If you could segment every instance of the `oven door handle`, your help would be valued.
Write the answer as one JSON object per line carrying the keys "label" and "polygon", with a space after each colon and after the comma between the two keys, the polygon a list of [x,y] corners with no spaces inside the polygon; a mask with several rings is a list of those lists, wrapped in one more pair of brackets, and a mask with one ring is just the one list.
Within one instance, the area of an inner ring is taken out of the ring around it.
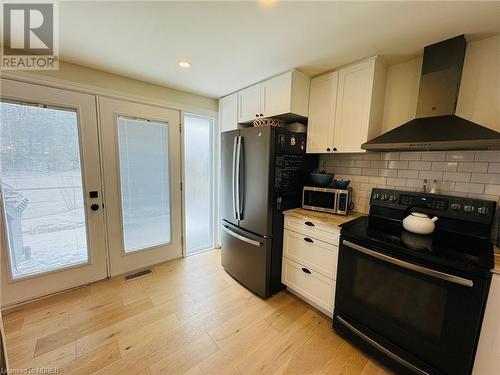
{"label": "oven door handle", "polygon": [[471,280],[452,275],[442,272],[434,270],[398,259],[389,256],[369,249],[358,245],[346,240],[343,240],[342,243],[347,246],[355,250],[395,265],[409,269],[423,274],[444,280],[450,282],[469,287],[473,287],[473,281]]}
{"label": "oven door handle", "polygon": [[400,364],[412,370],[418,374],[423,375],[429,375],[428,373],[403,359],[390,351],[380,344],[370,338],[364,334],[347,322],[342,318],[337,315],[333,318],[342,324],[361,339],[370,344]]}

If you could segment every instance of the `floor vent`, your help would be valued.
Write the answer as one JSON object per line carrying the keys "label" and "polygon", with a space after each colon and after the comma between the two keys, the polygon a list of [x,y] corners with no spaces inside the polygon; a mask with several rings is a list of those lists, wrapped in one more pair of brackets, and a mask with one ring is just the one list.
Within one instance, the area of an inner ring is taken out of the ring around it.
{"label": "floor vent", "polygon": [[138,277],[144,276],[152,272],[150,269],[145,269],[147,270],[144,270],[131,274],[125,276],[125,280],[129,280],[134,279]]}

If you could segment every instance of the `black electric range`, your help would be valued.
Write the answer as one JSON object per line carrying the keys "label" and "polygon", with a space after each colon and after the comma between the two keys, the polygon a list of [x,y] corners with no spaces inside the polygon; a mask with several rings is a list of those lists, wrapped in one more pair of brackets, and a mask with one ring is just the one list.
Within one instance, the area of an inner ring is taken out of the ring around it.
{"label": "black electric range", "polygon": [[[471,374],[477,342],[491,277],[490,270],[493,266],[493,246],[490,240],[496,202],[468,198],[382,189],[372,189],[369,215],[344,224],[341,231],[333,328],[398,367],[398,371],[422,374]],[[402,224],[403,219],[413,211],[439,216],[435,231],[429,235],[418,235],[406,231]]]}

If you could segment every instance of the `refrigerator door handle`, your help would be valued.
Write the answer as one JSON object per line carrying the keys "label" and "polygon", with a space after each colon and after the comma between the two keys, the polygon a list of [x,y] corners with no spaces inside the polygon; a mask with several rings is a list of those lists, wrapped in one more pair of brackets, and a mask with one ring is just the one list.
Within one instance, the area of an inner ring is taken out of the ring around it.
{"label": "refrigerator door handle", "polygon": [[242,137],[240,136],[239,135],[236,139],[236,170],[235,175],[236,173],[235,179],[236,183],[235,183],[236,205],[236,209],[237,219],[241,221],[241,213],[240,190],[240,169],[241,147],[241,141]]}
{"label": "refrigerator door handle", "polygon": [[245,167],[244,158],[244,148],[243,139],[244,139],[241,135],[240,138],[238,153],[239,164],[238,169],[239,182],[238,197],[239,206],[238,204],[239,219],[240,221],[243,219],[244,203],[244,198],[245,192],[244,188],[245,184],[245,179],[244,181],[245,176],[244,165]]}
{"label": "refrigerator door handle", "polygon": [[235,186],[236,170],[236,162],[237,144],[239,136],[235,136],[234,139],[233,148],[232,169],[232,195],[233,215],[235,220],[239,220],[237,208],[236,210],[236,193],[235,189],[236,185]]}
{"label": "refrigerator door handle", "polygon": [[234,237],[242,241],[246,242],[255,246],[262,246],[262,244],[261,242],[250,239],[230,230],[227,226],[223,225],[222,228],[225,232]]}

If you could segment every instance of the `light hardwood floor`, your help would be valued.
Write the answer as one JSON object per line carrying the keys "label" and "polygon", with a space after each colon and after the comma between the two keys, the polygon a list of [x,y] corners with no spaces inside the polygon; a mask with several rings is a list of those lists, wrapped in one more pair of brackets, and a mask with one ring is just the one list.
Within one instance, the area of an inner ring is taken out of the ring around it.
{"label": "light hardwood floor", "polygon": [[11,368],[58,368],[62,374],[139,374],[143,375],[166,374],[344,374],[380,375],[389,374],[382,367],[335,334],[331,327],[331,320],[287,292],[281,292],[265,301],[253,295],[224,272],[220,265],[220,250],[216,250],[167,263],[154,268],[152,274],[129,281],[119,278],[100,282],[27,305],[3,315],[7,344],[7,350]]}

